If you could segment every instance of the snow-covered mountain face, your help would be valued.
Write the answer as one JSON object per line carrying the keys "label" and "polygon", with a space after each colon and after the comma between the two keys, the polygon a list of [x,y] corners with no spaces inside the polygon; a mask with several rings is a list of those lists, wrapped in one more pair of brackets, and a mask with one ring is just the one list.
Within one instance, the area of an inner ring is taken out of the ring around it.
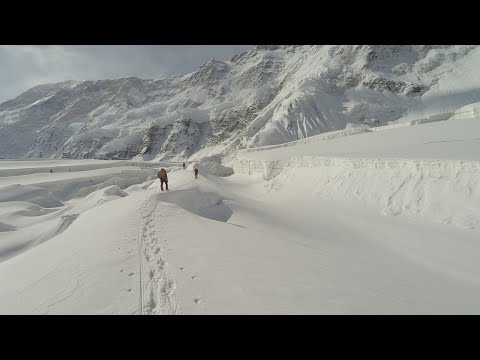
{"label": "snow-covered mountain face", "polygon": [[319,46],[260,46],[226,61],[211,60],[194,73],[157,80],[127,79],[60,83],[38,86],[0,105],[0,158],[34,157],[164,160],[197,159],[201,157],[216,155],[224,156],[239,148],[262,146],[296,140],[328,131],[344,129],[348,123],[383,125],[391,121],[452,112],[463,106],[480,101],[480,46],[363,45]]}

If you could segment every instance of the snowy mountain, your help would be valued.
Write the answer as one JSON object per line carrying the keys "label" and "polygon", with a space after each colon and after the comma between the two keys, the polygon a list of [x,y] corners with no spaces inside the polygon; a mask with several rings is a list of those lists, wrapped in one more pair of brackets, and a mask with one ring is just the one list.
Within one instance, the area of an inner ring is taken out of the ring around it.
{"label": "snowy mountain", "polygon": [[392,121],[403,121],[453,112],[461,107],[480,102],[480,46],[363,45],[319,46],[258,46],[227,61],[211,60],[191,74],[156,80],[125,79],[77,82],[71,81],[34,87],[14,99],[0,104],[0,158],[88,158],[107,159],[176,160],[229,155],[236,149],[278,144],[344,128],[349,124],[384,125]]}

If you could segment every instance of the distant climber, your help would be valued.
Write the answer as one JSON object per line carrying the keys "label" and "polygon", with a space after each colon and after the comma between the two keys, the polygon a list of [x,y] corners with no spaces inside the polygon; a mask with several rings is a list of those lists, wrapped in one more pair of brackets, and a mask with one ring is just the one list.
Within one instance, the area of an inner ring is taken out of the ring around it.
{"label": "distant climber", "polygon": [[196,168],[194,169],[195,177],[197,180],[198,178],[198,169]]}
{"label": "distant climber", "polygon": [[168,187],[168,178],[166,170],[163,168],[161,168],[157,175],[160,180],[161,184],[161,190],[164,191],[163,187],[163,183],[165,183],[167,192],[169,190]]}
{"label": "distant climber", "polygon": [[185,163],[183,163],[183,164],[183,168],[185,171],[186,167]]}

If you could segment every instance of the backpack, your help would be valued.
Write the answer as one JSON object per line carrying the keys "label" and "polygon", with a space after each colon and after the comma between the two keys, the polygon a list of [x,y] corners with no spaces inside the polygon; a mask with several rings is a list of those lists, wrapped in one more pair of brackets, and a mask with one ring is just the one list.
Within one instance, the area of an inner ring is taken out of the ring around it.
{"label": "backpack", "polygon": [[158,173],[158,178],[163,179],[167,179],[167,175],[166,170],[162,168]]}

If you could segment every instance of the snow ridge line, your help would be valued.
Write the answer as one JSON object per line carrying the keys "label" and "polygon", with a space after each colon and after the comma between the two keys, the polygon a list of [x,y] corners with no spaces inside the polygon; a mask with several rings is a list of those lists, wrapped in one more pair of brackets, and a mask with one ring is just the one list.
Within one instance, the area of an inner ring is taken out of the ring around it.
{"label": "snow ridge line", "polygon": [[356,127],[340,130],[326,132],[311,136],[301,139],[278,144],[247,148],[238,150],[239,153],[248,153],[271,150],[281,148],[298,145],[333,140],[344,137],[367,133],[393,129],[403,127],[419,125],[429,123],[449,120],[454,114],[453,112],[448,112],[430,116],[425,118],[420,118],[408,121],[400,122],[395,122],[391,124],[381,126],[363,127]]}
{"label": "snow ridge line", "polygon": [[[152,215],[156,209],[159,201],[158,196],[152,195],[142,205],[142,216],[143,220],[139,229],[139,253],[141,273],[140,278],[140,289],[141,314],[178,314],[175,292],[176,285],[174,280],[167,270],[167,262],[166,257],[157,237],[156,238],[155,222]],[[149,272],[145,273],[144,268],[146,264]],[[147,279],[145,279],[145,274],[147,274]],[[149,207],[153,210],[148,211]]]}
{"label": "snow ridge line", "polygon": [[257,147],[253,147],[239,150],[238,152],[248,153],[253,152],[266,151],[274,149],[281,148],[303,144],[326,141],[348,136],[354,136],[352,135],[367,133],[372,131],[370,128],[359,127],[353,128],[334,131],[327,132],[316,135],[310,136],[303,139],[272,145],[261,146]]}
{"label": "snow ridge line", "polygon": [[234,169],[235,173],[248,175],[257,174],[262,174],[265,180],[271,180],[284,170],[293,167],[309,168],[336,167],[347,169],[358,169],[363,168],[381,170],[406,168],[419,171],[428,170],[430,175],[436,177],[443,173],[448,173],[453,174],[461,172],[480,173],[480,161],[462,160],[428,160],[398,159],[390,158],[386,159],[364,158],[348,158],[332,157],[310,156],[301,156],[297,157],[292,157],[287,160],[271,160],[239,159],[234,162]]}

